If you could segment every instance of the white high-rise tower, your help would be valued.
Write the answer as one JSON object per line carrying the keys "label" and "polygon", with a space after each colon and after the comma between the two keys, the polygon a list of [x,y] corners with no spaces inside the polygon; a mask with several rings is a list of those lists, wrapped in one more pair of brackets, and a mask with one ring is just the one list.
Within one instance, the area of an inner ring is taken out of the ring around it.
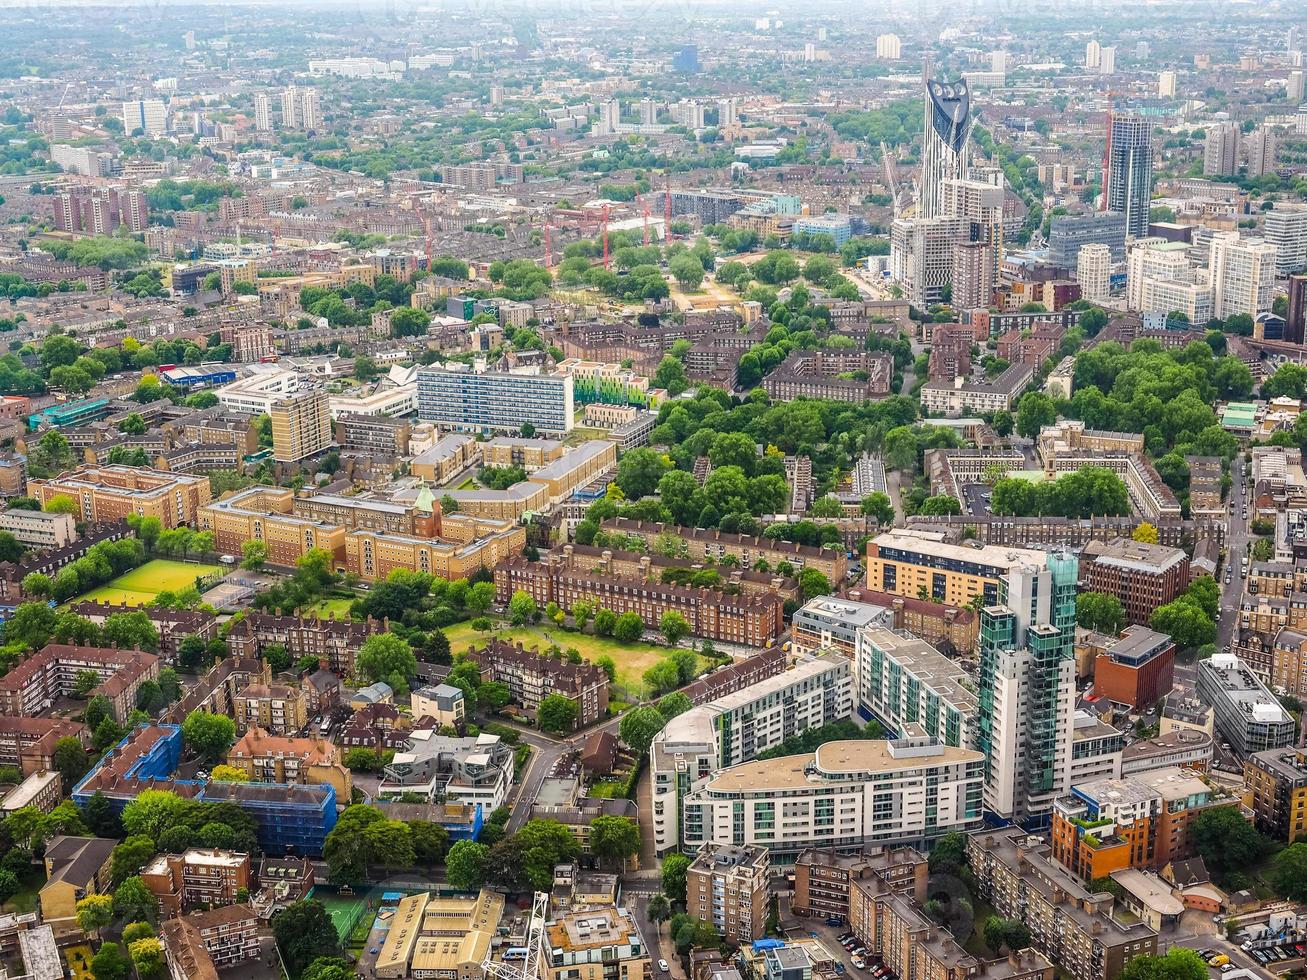
{"label": "white high-rise tower", "polygon": [[944,182],[950,180],[963,180],[968,178],[969,141],[974,121],[971,114],[970,94],[967,82],[961,79],[955,81],[932,79],[926,81],[926,88],[921,186],[919,190],[918,213],[921,218],[933,218],[943,214]]}

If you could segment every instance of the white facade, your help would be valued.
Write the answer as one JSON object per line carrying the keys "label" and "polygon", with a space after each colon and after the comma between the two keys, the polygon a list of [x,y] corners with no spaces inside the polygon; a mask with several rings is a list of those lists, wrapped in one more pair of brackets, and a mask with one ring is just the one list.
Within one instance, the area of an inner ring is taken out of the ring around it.
{"label": "white facade", "polygon": [[1084,64],[1086,68],[1095,69],[1099,69],[1101,62],[1102,47],[1096,40],[1092,40],[1087,43]]}
{"label": "white facade", "polygon": [[1158,98],[1170,98],[1175,97],[1177,89],[1177,73],[1174,71],[1161,71],[1158,76]]}
{"label": "white facade", "polygon": [[1260,313],[1269,311],[1271,307],[1276,269],[1276,247],[1268,242],[1254,239],[1242,239],[1233,233],[1213,236],[1209,269],[1213,298],[1213,316],[1224,319],[1241,312],[1255,318]]}
{"label": "white facade", "polygon": [[1201,282],[1189,259],[1187,246],[1183,243],[1173,243],[1160,238],[1144,238],[1131,243],[1127,248],[1127,303],[1129,309],[1147,313],[1168,313],[1179,310],[1193,323],[1204,324],[1213,314],[1212,288],[1205,282]]}
{"label": "white facade", "polygon": [[1238,168],[1240,137],[1239,126],[1229,123],[1211,125],[1207,130],[1204,148],[1203,174],[1209,176],[1227,176],[1235,174]]}
{"label": "white facade", "polygon": [[1104,302],[1110,297],[1111,247],[1100,243],[1091,243],[1081,247],[1077,259],[1076,279],[1081,289],[1081,297],[1091,302]]}
{"label": "white facade", "polygon": [[692,849],[706,843],[765,846],[773,863],[790,863],[804,848],[821,847],[854,852],[869,844],[923,843],[947,832],[978,830],[982,817],[983,754],[973,750],[945,746],[923,739],[839,741],[824,744],[814,753],[743,764],[720,771],[684,799],[685,846]]}
{"label": "white facade", "polygon": [[129,136],[137,130],[142,130],[147,137],[167,134],[167,111],[164,101],[157,99],[144,99],[122,103],[122,118],[125,135]]}
{"label": "white facade", "polygon": [[258,372],[216,390],[219,403],[231,411],[241,414],[256,415],[270,413],[272,404],[286,396],[297,392],[300,387],[300,377],[296,372],[280,369]]}
{"label": "white facade", "polygon": [[1278,205],[1265,214],[1265,239],[1276,247],[1276,273],[1280,278],[1307,269],[1307,207]]}
{"label": "white facade", "polygon": [[255,94],[254,103],[255,129],[261,132],[272,131],[271,103],[269,97],[263,93]]}
{"label": "white facade", "polygon": [[1115,66],[1116,48],[1112,46],[1101,48],[1098,69],[1099,75],[1112,75],[1115,71]]}
{"label": "white facade", "polygon": [[656,737],[650,749],[655,845],[659,855],[681,846],[680,801],[721,768],[747,762],[792,735],[851,717],[854,709],[850,661],[839,653],[801,660],[794,668],[691,710],[672,719]]}
{"label": "white facade", "polygon": [[876,38],[876,58],[884,60],[899,60],[901,56],[901,40],[896,34],[882,34]]}

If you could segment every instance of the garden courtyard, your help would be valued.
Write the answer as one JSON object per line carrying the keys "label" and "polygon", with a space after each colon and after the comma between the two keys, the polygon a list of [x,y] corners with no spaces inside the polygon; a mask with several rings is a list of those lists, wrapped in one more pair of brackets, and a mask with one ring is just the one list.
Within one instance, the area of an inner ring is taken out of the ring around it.
{"label": "garden courtyard", "polygon": [[107,583],[80,596],[80,600],[105,601],[132,606],[142,606],[153,600],[160,592],[175,591],[196,585],[197,578],[203,578],[226,571],[222,566],[163,559],[155,559]]}
{"label": "garden courtyard", "polygon": [[[495,622],[495,629],[488,633],[474,630],[468,621],[444,628],[453,655],[485,647],[489,638],[496,638],[506,642],[520,643],[527,649],[535,647],[542,651],[555,644],[564,650],[575,648],[586,661],[592,662],[604,655],[611,656],[617,668],[617,684],[633,695],[645,694],[644,673],[669,654],[670,648],[640,641],[624,644],[610,638],[540,626],[513,627],[501,622]],[[699,667],[701,671],[716,662],[700,656]]]}

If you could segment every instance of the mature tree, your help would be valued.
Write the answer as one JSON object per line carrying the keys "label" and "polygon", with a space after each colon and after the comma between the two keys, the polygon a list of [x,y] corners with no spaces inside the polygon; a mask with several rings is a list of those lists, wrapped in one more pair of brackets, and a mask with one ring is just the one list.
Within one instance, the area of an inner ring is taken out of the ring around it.
{"label": "mature tree", "polygon": [[1215,623],[1198,603],[1185,596],[1159,607],[1154,611],[1149,624],[1152,629],[1170,635],[1180,649],[1189,649],[1215,642],[1217,635]]}
{"label": "mature tree", "polygon": [[113,898],[115,916],[121,920],[132,922],[139,921],[155,922],[158,918],[159,907],[157,899],[139,876],[134,876],[128,878],[116,887]]}
{"label": "mature tree", "polygon": [[72,788],[88,771],[91,763],[86,751],[79,739],[72,737],[66,737],[56,741],[52,757],[53,768],[61,774],[65,791],[70,792]]}
{"label": "mature tree", "polygon": [[873,517],[883,527],[889,527],[893,525],[895,518],[895,511],[893,503],[887,494],[877,491],[863,498],[861,502],[861,511],[864,516]]}
{"label": "mature tree", "polygon": [[1041,392],[1031,391],[1021,397],[1016,418],[1016,431],[1025,438],[1035,438],[1043,426],[1051,425],[1057,421],[1056,407],[1051,397]]}
{"label": "mature tree", "polygon": [[595,612],[594,621],[594,631],[597,636],[611,636],[615,628],[617,620],[617,614],[611,610],[601,607]]}
{"label": "mature tree", "polygon": [[1142,543],[1153,544],[1159,544],[1159,533],[1156,526],[1148,522],[1141,522],[1134,530],[1131,536],[1134,541]]}
{"label": "mature tree", "polygon": [[636,448],[625,453],[619,463],[615,482],[628,500],[635,500],[655,492],[663,475],[671,467],[665,458],[649,448]]}
{"label": "mature tree", "polygon": [[1210,975],[1207,965],[1194,950],[1174,945],[1167,953],[1161,956],[1142,955],[1134,957],[1126,962],[1119,975],[1119,980],[1206,980]]}
{"label": "mature tree", "polygon": [[554,692],[544,698],[539,705],[537,716],[541,730],[562,734],[572,730],[578,715],[578,707],[575,701],[558,692]]}
{"label": "mature tree", "polygon": [[236,731],[235,722],[229,717],[194,709],[185,719],[182,726],[183,741],[187,748],[210,762],[216,762],[224,757],[227,751],[235,743]]}
{"label": "mature tree", "polygon": [[1028,948],[1031,940],[1031,935],[1027,926],[1019,920],[1002,918],[998,916],[990,916],[984,926],[985,943],[996,953],[1005,948],[1010,951],[1016,951]]}
{"label": "mature tree", "polygon": [[144,789],[124,807],[121,816],[122,826],[129,835],[142,835],[156,842],[163,831],[179,822],[190,803],[168,790]]}
{"label": "mature tree", "polygon": [[393,633],[378,633],[371,636],[360,646],[356,659],[356,668],[360,674],[371,682],[385,682],[398,693],[406,692],[408,679],[417,673],[417,661],[410,644]]}
{"label": "mature tree", "polygon": [[668,721],[690,709],[693,705],[687,695],[679,691],[673,691],[660,698],[656,706],[659,713],[664,719]]}
{"label": "mature tree", "polygon": [[622,643],[631,643],[640,639],[644,631],[644,624],[639,614],[633,611],[629,611],[618,616],[613,628],[613,638]]}
{"label": "mature tree", "polygon": [[688,872],[691,861],[685,854],[673,853],[663,859],[661,867],[661,883],[662,891],[673,903],[682,904],[686,901]]}
{"label": "mature tree", "polygon": [[651,897],[647,907],[647,913],[650,919],[657,925],[669,919],[672,914],[671,904],[665,895],[658,893]]}
{"label": "mature tree", "polygon": [[241,567],[247,570],[259,570],[266,562],[268,554],[266,545],[262,541],[250,540],[242,543],[242,556]]}
{"label": "mature tree", "polygon": [[[27,602],[19,605],[12,615],[4,624],[4,639],[7,644],[21,644],[24,649],[36,649],[44,646],[49,640],[56,626],[57,614],[50,606],[43,602]],[[26,589],[28,575],[23,584]]]}
{"label": "mature tree", "polygon": [[469,840],[460,840],[453,844],[446,857],[446,878],[454,888],[462,891],[477,892],[485,883],[490,848],[484,844]]}
{"label": "mature tree", "polygon": [[121,946],[114,942],[107,942],[102,944],[90,963],[91,973],[96,980],[127,980],[131,975],[132,966],[131,961],[123,952]]}
{"label": "mature tree", "polygon": [[[143,834],[131,835],[114,847],[111,860],[111,881],[116,885],[139,873],[158,852],[155,840]],[[167,834],[179,828],[175,825],[161,832],[159,839],[164,840]]]}
{"label": "mature tree", "polygon": [[284,962],[292,975],[298,974],[318,957],[331,957],[339,951],[340,943],[337,931],[324,905],[318,901],[310,899],[293,902],[272,919],[273,932]]}
{"label": "mature tree", "polygon": [[947,494],[942,494],[927,497],[916,510],[918,514],[924,516],[958,515],[962,513],[961,505],[957,498]]}
{"label": "mature tree", "polygon": [[327,836],[324,843],[324,859],[328,866],[330,879],[336,883],[353,886],[361,885],[367,878],[367,870],[373,856],[373,849],[366,833],[372,825],[385,821],[384,815],[374,807],[354,804],[343,811],[333,829]]}
{"label": "mature tree", "polygon": [[359,975],[352,965],[345,960],[337,957],[317,957],[301,974],[300,980],[353,980]]}
{"label": "mature tree", "polygon": [[79,926],[84,932],[95,934],[114,920],[113,895],[101,894],[90,894],[76,903],[76,915]]}
{"label": "mature tree", "polygon": [[965,854],[966,836],[958,832],[951,832],[936,839],[929,853],[929,868],[931,873],[946,874],[955,874],[960,870],[965,862]]}
{"label": "mature tree", "polygon": [[538,606],[531,594],[523,590],[516,590],[510,598],[509,607],[510,618],[513,624],[518,626],[525,625],[536,620],[539,614]]}
{"label": "mature tree", "polygon": [[1076,596],[1076,610],[1077,626],[1116,636],[1125,625],[1125,612],[1120,599],[1115,595],[1097,592],[1083,592]]}
{"label": "mature tree", "polygon": [[810,600],[819,596],[829,594],[832,590],[829,580],[820,570],[813,568],[806,568],[799,574],[799,583],[805,599]]}
{"label": "mature tree", "polygon": [[655,707],[642,706],[631,709],[623,716],[619,726],[619,733],[622,740],[638,757],[647,751],[657,733],[665,726],[665,720]]}
{"label": "mature tree", "polygon": [[639,853],[641,840],[638,824],[631,818],[618,816],[602,815],[592,819],[590,838],[592,852],[602,861],[609,860],[620,870],[626,860]]}
{"label": "mature tree", "polygon": [[143,937],[129,943],[128,949],[139,980],[154,980],[164,975],[166,968],[162,946],[159,939],[154,937]]}
{"label": "mature tree", "polygon": [[409,836],[412,845],[415,864],[429,868],[439,865],[444,859],[449,849],[449,832],[440,824],[423,820],[408,820]]}
{"label": "mature tree", "polygon": [[674,646],[690,632],[690,624],[680,612],[669,610],[662,614],[659,623],[659,629],[669,645]]}
{"label": "mature tree", "polygon": [[470,585],[465,601],[465,605],[469,612],[475,616],[483,614],[494,603],[495,591],[493,582],[478,582]]}
{"label": "mature tree", "polygon": [[1237,806],[1205,809],[1192,823],[1191,832],[1195,848],[1203,858],[1208,868],[1218,875],[1249,868],[1257,862],[1266,851],[1267,840],[1241,817]]}

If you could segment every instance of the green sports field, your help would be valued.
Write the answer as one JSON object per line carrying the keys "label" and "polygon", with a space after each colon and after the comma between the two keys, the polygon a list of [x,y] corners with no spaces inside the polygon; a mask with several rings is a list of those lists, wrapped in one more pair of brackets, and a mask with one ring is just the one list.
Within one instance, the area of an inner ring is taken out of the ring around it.
{"label": "green sports field", "polygon": [[223,566],[159,559],[155,559],[79,597],[84,600],[106,601],[134,606],[144,605],[154,599],[160,592],[178,590],[194,584],[197,577],[207,576],[224,571]]}

